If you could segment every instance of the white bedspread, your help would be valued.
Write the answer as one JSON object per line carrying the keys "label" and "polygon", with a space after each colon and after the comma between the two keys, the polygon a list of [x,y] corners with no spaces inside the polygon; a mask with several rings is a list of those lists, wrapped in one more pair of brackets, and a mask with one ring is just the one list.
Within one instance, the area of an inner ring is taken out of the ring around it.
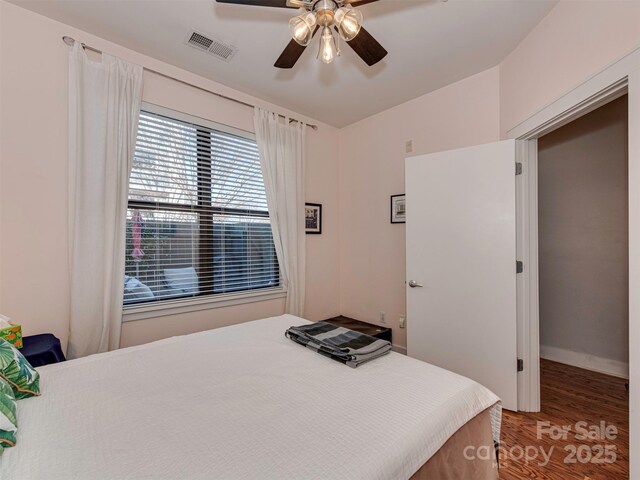
{"label": "white bedspread", "polygon": [[285,338],[284,329],[306,321],[286,315],[144,345],[40,368],[42,396],[18,401],[18,446],[6,450],[0,461],[1,480],[225,479],[384,480],[409,478],[466,422],[499,400],[494,394],[471,380],[395,352],[354,369],[317,354]]}

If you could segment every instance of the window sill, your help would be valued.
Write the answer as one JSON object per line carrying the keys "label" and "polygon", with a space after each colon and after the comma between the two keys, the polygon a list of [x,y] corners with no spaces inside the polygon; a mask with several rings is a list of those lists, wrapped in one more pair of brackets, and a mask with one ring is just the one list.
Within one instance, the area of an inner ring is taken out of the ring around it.
{"label": "window sill", "polygon": [[286,290],[281,288],[276,288],[257,291],[239,293],[169,301],[160,303],[129,306],[124,306],[122,321],[126,322],[179,314],[218,308],[277,299],[286,297]]}

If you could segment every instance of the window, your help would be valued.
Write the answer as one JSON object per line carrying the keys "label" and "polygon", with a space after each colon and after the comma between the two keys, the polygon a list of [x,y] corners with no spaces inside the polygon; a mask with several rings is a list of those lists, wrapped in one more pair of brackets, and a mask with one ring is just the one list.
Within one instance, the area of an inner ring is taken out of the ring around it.
{"label": "window", "polygon": [[124,305],[244,292],[280,286],[279,270],[274,246],[257,146],[252,136],[177,113],[167,116],[143,110],[140,115],[139,128],[130,182],[127,217],[124,292]]}

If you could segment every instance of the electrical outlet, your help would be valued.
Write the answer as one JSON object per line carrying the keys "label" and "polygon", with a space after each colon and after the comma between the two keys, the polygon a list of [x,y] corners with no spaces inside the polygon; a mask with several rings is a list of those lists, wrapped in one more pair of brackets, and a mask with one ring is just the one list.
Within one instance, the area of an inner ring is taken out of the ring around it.
{"label": "electrical outlet", "polygon": [[379,319],[381,323],[386,324],[386,312],[382,311],[380,311],[379,315]]}
{"label": "electrical outlet", "polygon": [[403,329],[406,328],[406,317],[403,315],[402,314],[399,318],[399,328]]}
{"label": "electrical outlet", "polygon": [[405,149],[406,153],[412,153],[413,151],[413,144],[412,140],[408,140],[405,144]]}

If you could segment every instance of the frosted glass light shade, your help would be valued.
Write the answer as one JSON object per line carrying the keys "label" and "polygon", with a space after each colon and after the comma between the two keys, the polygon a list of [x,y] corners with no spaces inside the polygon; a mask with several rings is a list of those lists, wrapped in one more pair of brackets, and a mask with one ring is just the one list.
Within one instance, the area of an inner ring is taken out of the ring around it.
{"label": "frosted glass light shade", "polygon": [[335,24],[342,39],[349,41],[356,37],[360,31],[363,18],[361,12],[357,9],[342,7],[335,12]]}
{"label": "frosted glass light shade", "polygon": [[313,36],[314,28],[316,24],[316,15],[312,12],[306,12],[298,16],[294,17],[289,21],[289,25],[292,38],[299,44],[306,47],[310,42]]}

